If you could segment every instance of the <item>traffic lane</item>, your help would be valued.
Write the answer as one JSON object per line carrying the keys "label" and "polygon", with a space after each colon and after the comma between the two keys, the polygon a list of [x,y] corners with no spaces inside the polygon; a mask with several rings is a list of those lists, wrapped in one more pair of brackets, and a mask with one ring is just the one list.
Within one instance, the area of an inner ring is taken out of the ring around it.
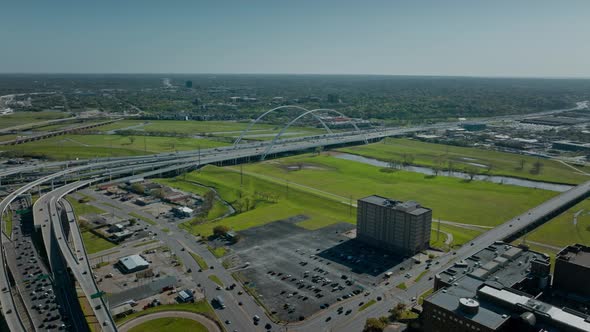
{"label": "traffic lane", "polygon": [[[255,304],[253,299],[248,298],[244,290],[238,285],[234,291],[217,290],[217,285],[207,277],[213,273],[227,286],[235,282],[222,266],[206,248],[201,248],[198,244],[188,243],[182,240],[183,233],[177,228],[177,236],[170,236],[165,233],[158,236],[162,241],[169,245],[173,252],[180,256],[184,261],[186,266],[192,270],[193,279],[199,283],[209,301],[215,296],[220,295],[223,297],[226,303],[226,309],[215,311],[223,322],[229,320],[232,326],[241,329],[263,331],[263,327],[267,322],[255,326],[252,319],[255,314],[264,319],[265,315],[263,311]],[[202,257],[213,268],[202,272],[198,272],[199,267],[190,254],[186,252],[186,249],[193,251]],[[237,290],[242,290],[244,295],[237,295]],[[237,303],[242,301],[242,307]],[[186,247],[185,251],[181,250]]]}
{"label": "traffic lane", "polygon": [[[76,257],[67,243],[58,213],[57,201],[68,192],[86,184],[86,182],[80,182],[64,186],[45,195],[49,198],[49,205],[51,222],[58,242],[58,246],[66,263],[70,268],[83,291],[94,312],[95,316],[101,323],[103,330],[115,330],[114,323],[107,308],[103,304],[101,298],[92,298],[91,295],[99,292],[97,288],[90,270],[86,270]],[[71,231],[76,231],[76,228],[71,228]]]}

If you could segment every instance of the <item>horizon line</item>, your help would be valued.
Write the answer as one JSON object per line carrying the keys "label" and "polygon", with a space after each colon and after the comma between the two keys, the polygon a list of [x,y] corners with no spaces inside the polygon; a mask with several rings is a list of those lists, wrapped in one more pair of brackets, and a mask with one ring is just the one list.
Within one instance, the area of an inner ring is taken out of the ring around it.
{"label": "horizon line", "polygon": [[256,76],[254,75],[267,76],[367,76],[390,77],[423,77],[474,78],[513,79],[590,79],[590,76],[541,76],[497,75],[491,75],[441,74],[383,74],[351,73],[258,73],[254,72],[234,73],[206,72],[180,73],[182,72],[0,72],[0,75],[213,75]]}

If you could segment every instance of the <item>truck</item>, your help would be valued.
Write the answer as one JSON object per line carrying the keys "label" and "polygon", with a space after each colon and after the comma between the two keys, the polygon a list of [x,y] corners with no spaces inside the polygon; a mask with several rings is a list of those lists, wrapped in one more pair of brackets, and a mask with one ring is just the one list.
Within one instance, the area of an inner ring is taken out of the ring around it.
{"label": "truck", "polygon": [[226,308],[224,301],[222,297],[218,295],[213,300],[214,304],[215,304],[222,309]]}
{"label": "truck", "polygon": [[393,274],[393,272],[389,271],[390,272],[386,272],[384,276],[384,278],[390,278]]}

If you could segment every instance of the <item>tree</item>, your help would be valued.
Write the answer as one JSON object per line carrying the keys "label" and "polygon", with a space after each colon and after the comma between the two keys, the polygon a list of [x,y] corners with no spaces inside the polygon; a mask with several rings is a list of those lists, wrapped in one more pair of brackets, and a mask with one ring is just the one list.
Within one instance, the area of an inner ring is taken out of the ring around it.
{"label": "tree", "polygon": [[526,162],[524,159],[521,159],[519,162],[519,168],[517,169],[522,170],[523,170]]}
{"label": "tree", "polygon": [[226,235],[229,230],[230,230],[228,226],[222,225],[218,225],[213,228],[213,235],[216,237],[221,237]]}
{"label": "tree", "polygon": [[414,160],[414,156],[411,154],[404,153],[403,156],[403,162],[405,166],[410,165],[412,164]]}
{"label": "tree", "polygon": [[390,310],[391,315],[390,318],[391,321],[397,321],[403,318],[403,315],[406,310],[406,305],[403,303],[398,303],[394,308]]}
{"label": "tree", "polygon": [[319,155],[324,151],[324,147],[323,146],[320,146],[316,147],[315,151],[317,155]]}
{"label": "tree", "polygon": [[214,191],[212,190],[208,190],[203,196],[203,200],[202,209],[207,212],[212,209],[215,199],[216,196]]}
{"label": "tree", "polygon": [[132,191],[137,192],[135,193],[142,194],[142,196],[145,192],[145,187],[140,183],[133,183],[131,186]]}
{"label": "tree", "polygon": [[537,159],[533,165],[530,171],[533,174],[540,174],[544,165],[543,164],[543,163],[538,160]]}
{"label": "tree", "polygon": [[129,136],[128,138],[130,142],[130,144],[133,144],[135,140],[135,137],[133,136]]}
{"label": "tree", "polygon": [[465,170],[465,171],[469,178],[469,181],[472,181],[476,175],[477,173],[477,169],[474,167],[467,167]]}
{"label": "tree", "polygon": [[382,332],[388,324],[389,323],[386,317],[381,317],[379,318],[369,318],[367,319],[364,327],[363,332]]}
{"label": "tree", "polygon": [[388,163],[388,168],[393,169],[398,168],[399,162],[397,160],[393,159],[391,159]]}
{"label": "tree", "polygon": [[165,194],[165,190],[162,188],[160,188],[158,189],[153,192],[153,196],[158,198],[160,199],[164,198]]}
{"label": "tree", "polygon": [[454,162],[451,160],[449,160],[448,163],[448,169],[450,174],[452,174],[454,170]]}

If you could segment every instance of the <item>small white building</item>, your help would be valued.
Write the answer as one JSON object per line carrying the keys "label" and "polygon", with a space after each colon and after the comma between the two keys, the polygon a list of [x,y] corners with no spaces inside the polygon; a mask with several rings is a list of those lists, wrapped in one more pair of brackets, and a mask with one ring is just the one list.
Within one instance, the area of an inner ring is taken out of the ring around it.
{"label": "small white building", "polygon": [[177,217],[181,217],[184,218],[192,216],[194,210],[184,206],[182,207],[177,207],[173,208],[173,212]]}

